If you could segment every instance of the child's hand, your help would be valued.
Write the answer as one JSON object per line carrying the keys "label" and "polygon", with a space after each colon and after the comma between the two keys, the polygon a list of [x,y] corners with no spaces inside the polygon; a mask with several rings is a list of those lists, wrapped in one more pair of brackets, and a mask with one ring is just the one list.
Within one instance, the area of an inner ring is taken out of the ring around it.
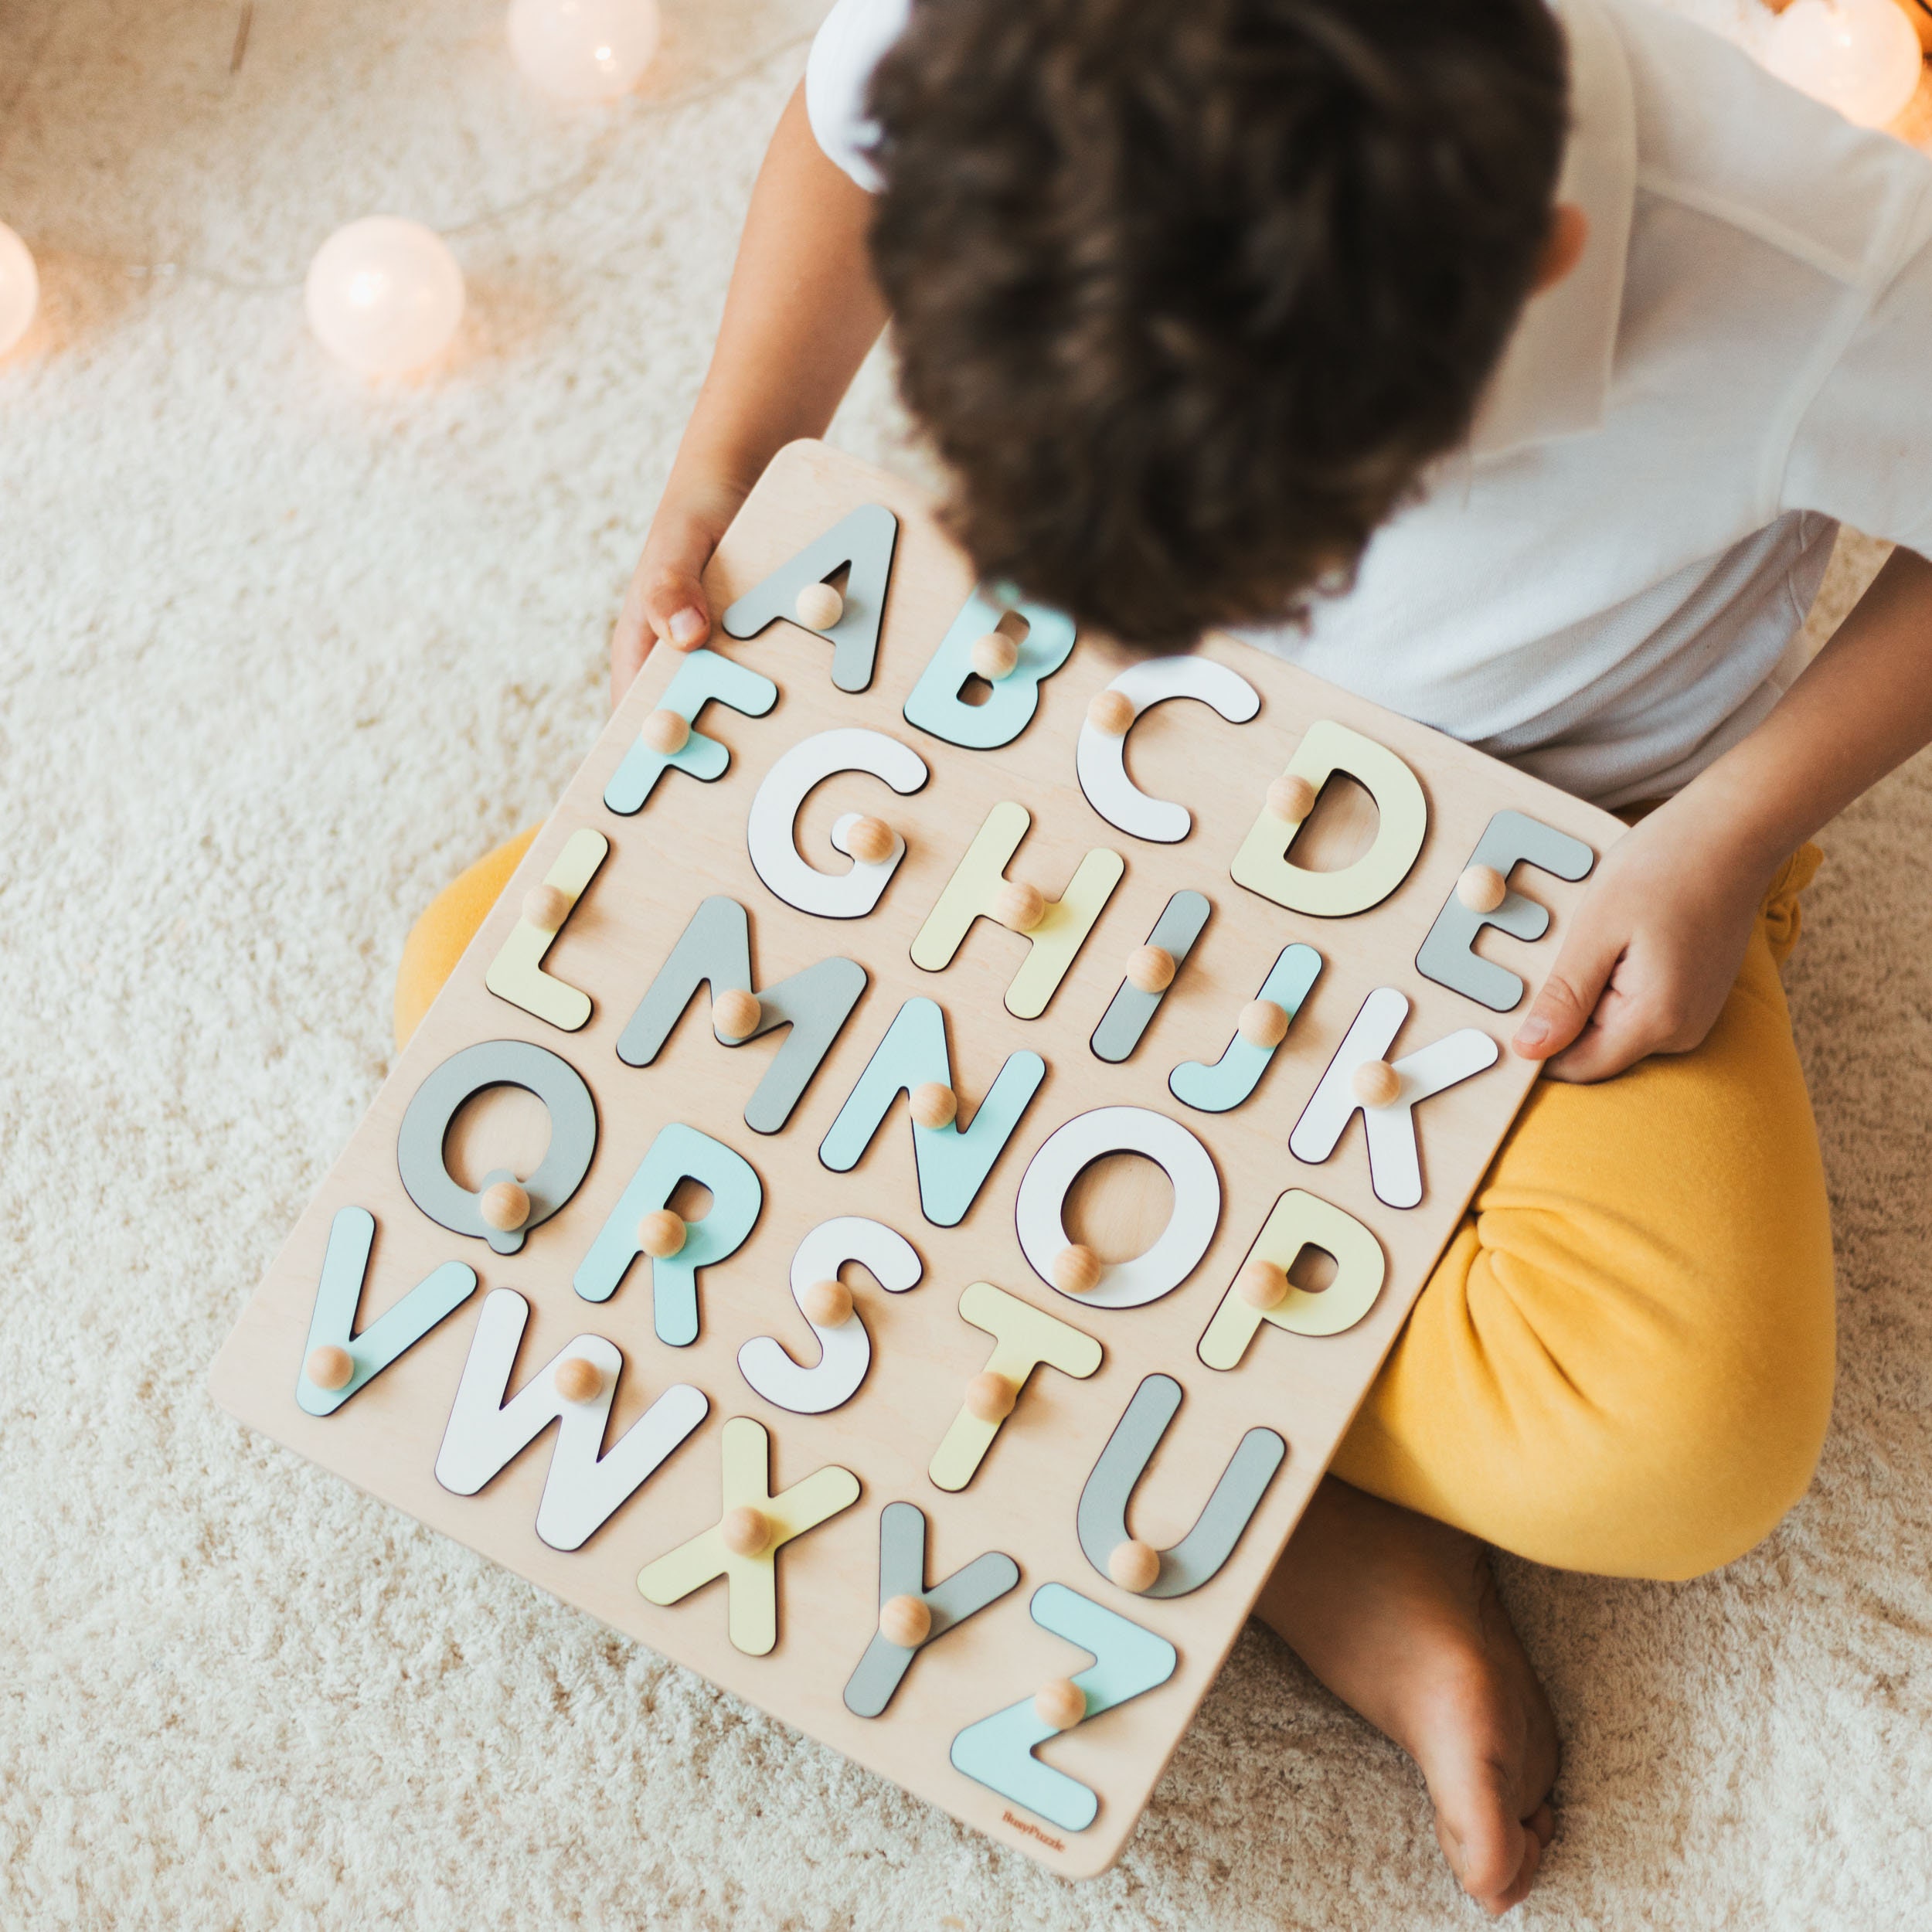
{"label": "child's hand", "polygon": [[655,517],[641,555],[628,586],[611,641],[611,699],[614,708],[621,701],[655,642],[662,641],[679,651],[696,650],[709,635],[713,617],[701,578],[722,535],[744,492],[723,488],[715,491],[668,492]]}
{"label": "child's hand", "polygon": [[1735,983],[1770,869],[1736,852],[1737,842],[1702,825],[1688,793],[1639,822],[1605,855],[1552,971],[1511,1044],[1521,1056],[1548,1061],[1547,1077],[1582,1083],[1609,1078],[1653,1053],[1686,1053],[1703,1042]]}
{"label": "child's hand", "polygon": [[822,436],[857,369],[885,325],[886,311],[872,278],[867,245],[872,199],[825,156],[811,128],[802,82],[782,115],[753,193],[713,361],[613,634],[611,679],[614,705],[623,697],[655,641],[692,651],[709,636],[713,615],[700,580],[718,542],[772,454],[793,439]]}

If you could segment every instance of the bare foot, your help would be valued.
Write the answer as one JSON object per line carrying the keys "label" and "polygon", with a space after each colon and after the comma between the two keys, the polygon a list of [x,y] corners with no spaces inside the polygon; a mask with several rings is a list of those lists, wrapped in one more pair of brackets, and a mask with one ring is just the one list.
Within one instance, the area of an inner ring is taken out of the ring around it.
{"label": "bare foot", "polygon": [[1257,1613],[1292,1647],[1323,1684],[1407,1751],[1422,1770],[1434,1809],[1437,1835],[1452,1870],[1469,1893],[1494,1915],[1507,1911],[1528,1893],[1554,1828],[1549,1801],[1560,1750],[1550,1706],[1497,1595],[1485,1550],[1471,1536],[1325,1478],[1257,1605]]}

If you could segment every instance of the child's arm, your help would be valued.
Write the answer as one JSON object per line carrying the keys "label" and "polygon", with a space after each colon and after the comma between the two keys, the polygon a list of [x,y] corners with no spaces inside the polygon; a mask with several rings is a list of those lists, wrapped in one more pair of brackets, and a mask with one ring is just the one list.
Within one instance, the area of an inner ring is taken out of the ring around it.
{"label": "child's arm", "polygon": [[783,112],[753,191],[714,353],[613,634],[612,702],[622,698],[655,639],[692,649],[709,634],[712,615],[699,580],[719,537],[772,455],[789,440],[822,434],[858,367],[885,325],[886,311],[872,280],[866,247],[872,199],[824,155],[809,126],[802,86]]}
{"label": "child's arm", "polygon": [[1651,1053],[1688,1051],[1704,1040],[1733,985],[1764,892],[1780,862],[1821,825],[1932,738],[1932,562],[1900,548],[1830,641],[1763,723],[1620,841],[1605,858],[1553,971],[1512,1043],[1526,1057],[1551,1060],[1550,1077],[1580,1082],[1607,1078]]}

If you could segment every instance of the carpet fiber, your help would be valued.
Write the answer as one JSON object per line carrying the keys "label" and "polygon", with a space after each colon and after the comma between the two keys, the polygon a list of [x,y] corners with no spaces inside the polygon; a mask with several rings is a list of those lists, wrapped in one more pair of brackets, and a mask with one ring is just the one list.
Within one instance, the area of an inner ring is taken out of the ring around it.
{"label": "carpet fiber", "polygon": [[[0,380],[0,1015],[7,1090],[0,1114],[0,1926],[438,1927],[1410,1928],[1472,1921],[1439,1860],[1417,1777],[1258,1630],[1243,1639],[1116,1872],[1068,1886],[227,1421],[205,1394],[204,1370],[254,1281],[383,1075],[390,979],[410,917],[457,868],[548,807],[600,725],[606,631],[702,366],[749,180],[821,0],[668,0],[666,51],[642,94],[612,112],[562,113],[527,96],[503,54],[498,0],[262,0],[236,68],[240,7],[211,0],[12,0],[0,6],[0,211],[39,254],[46,314]],[[1932,1162],[1932,764],[1921,760],[1835,825],[1791,979],[1835,1191],[1843,1294],[1838,1415],[1816,1486],[1771,1542],[1715,1578],[1652,1587],[1505,1566],[1504,1583],[1566,1733],[1561,1831],[1526,1927],[1886,1927],[1927,1921],[1932,1859],[1932,1307],[1923,1292]],[[420,216],[451,236],[473,294],[457,352],[434,378],[372,390],[329,366],[304,331],[298,285],[309,252],[337,222],[381,209]],[[860,454],[904,462],[883,369],[869,369],[836,433]],[[1874,558],[1849,545],[1829,594],[1842,608]]]}

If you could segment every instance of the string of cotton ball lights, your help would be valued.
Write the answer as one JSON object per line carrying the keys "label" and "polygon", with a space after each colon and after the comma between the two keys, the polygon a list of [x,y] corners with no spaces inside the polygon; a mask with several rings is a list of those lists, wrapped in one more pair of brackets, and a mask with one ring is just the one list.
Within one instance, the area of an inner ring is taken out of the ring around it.
{"label": "string of cotton ball lights", "polygon": [[401,376],[432,362],[447,348],[462,318],[467,297],[464,277],[453,253],[440,236],[420,223],[380,215],[352,222],[332,233],[313,257],[304,284],[304,305],[310,327],[325,349],[357,372],[372,376]]}
{"label": "string of cotton ball lights", "polygon": [[39,290],[38,273],[34,258],[24,241],[12,229],[0,223],[0,356],[7,354],[24,338],[33,320],[39,305]]}
{"label": "string of cotton ball lights", "polygon": [[540,90],[560,100],[602,102],[618,98],[636,86],[656,53],[661,31],[657,0],[512,0],[505,26],[511,53],[518,66]]}
{"label": "string of cotton ball lights", "polygon": [[[432,363],[447,347],[461,321],[466,297],[461,269],[443,236],[423,224],[388,215],[352,222],[331,235],[314,256],[302,285],[310,327],[324,348],[352,369],[373,377],[403,374]],[[1768,71],[1866,127],[1885,127],[1901,115],[1916,92],[1932,26],[1925,0],[1766,0],[1776,15],[1760,56]],[[658,0],[510,0],[504,24],[514,63],[539,91],[564,102],[611,102],[634,89],[655,56],[662,32]],[[33,255],[21,236],[0,223],[0,358],[24,340],[39,310],[41,285]],[[192,264],[125,264],[129,273],[160,277],[185,273],[240,288],[270,293],[290,284],[250,284]],[[711,85],[661,108],[704,97],[794,43],[789,39]],[[587,179],[594,168],[515,204],[549,199]],[[230,70],[239,66],[252,9],[244,10]],[[456,225],[449,233],[474,228],[510,210],[498,209]]]}
{"label": "string of cotton ball lights", "polygon": [[[425,367],[444,353],[461,323],[467,299],[461,267],[444,239],[420,222],[379,215],[352,222],[332,233],[313,257],[304,284],[304,305],[311,329],[325,349],[355,372],[373,377],[399,376]],[[642,77],[658,48],[661,29],[656,0],[512,0],[505,21],[506,39],[515,63],[543,92],[575,102],[608,101],[628,93]]]}
{"label": "string of cotton ball lights", "polygon": [[[302,295],[315,337],[332,354],[365,376],[403,375],[434,362],[448,347],[464,314],[464,276],[445,240],[423,223],[371,216],[335,230],[314,257]],[[1893,0],[1789,0],[1766,49],[1766,66],[1866,126],[1881,126],[1901,113],[1919,83],[1920,39]],[[541,91],[563,100],[615,100],[637,86],[656,53],[661,27],[656,0],[512,0],[503,25],[512,58]]]}
{"label": "string of cotton ball lights", "polygon": [[1763,63],[1768,71],[1803,92],[1837,109],[1855,125],[1885,128],[1905,111],[1917,88],[1923,56],[1919,33],[1897,0],[1768,0],[1777,15],[1764,46]]}
{"label": "string of cotton ball lights", "polygon": [[[367,217],[338,230],[323,243],[303,274],[272,280],[250,278],[197,262],[113,260],[127,274],[162,281],[185,276],[243,294],[270,295],[301,290],[311,328],[326,349],[359,372],[380,376],[424,367],[447,347],[462,318],[462,275],[446,239],[481,230],[538,206],[556,209],[587,188],[609,160],[603,138],[587,164],[532,192],[435,229],[394,216]],[[634,88],[648,69],[661,37],[657,0],[513,0],[505,16],[505,36],[517,66],[540,92],[568,102],[610,102]],[[32,256],[21,237],[0,224],[0,357],[25,337],[39,304],[39,283]],[[670,113],[723,93],[811,36],[794,32],[769,43],[698,85],[644,104],[652,116]]]}

